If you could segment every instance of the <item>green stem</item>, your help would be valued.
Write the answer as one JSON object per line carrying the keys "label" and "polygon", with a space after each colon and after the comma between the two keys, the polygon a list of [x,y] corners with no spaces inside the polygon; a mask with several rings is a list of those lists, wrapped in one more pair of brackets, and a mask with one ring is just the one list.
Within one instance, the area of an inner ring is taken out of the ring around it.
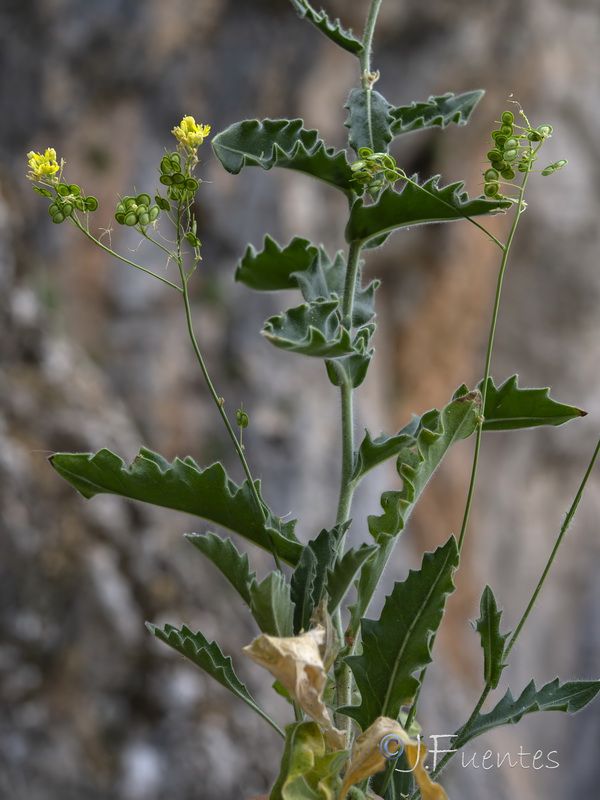
{"label": "green stem", "polygon": [[475,449],[468,493],[458,544],[459,553],[462,551],[472,504],[475,482],[477,473],[483,428],[488,385],[490,375],[491,361],[499,311],[503,282],[511,247],[524,206],[523,200],[525,190],[531,170],[530,168],[524,176],[517,201],[517,210],[506,243],[501,246],[503,252],[498,277],[488,341],[482,390],[482,397],[481,418],[477,428]]}
{"label": "green stem", "polygon": [[[183,265],[183,258],[181,250],[182,238],[181,233],[182,211],[181,203],[178,207],[176,224],[177,236],[177,255],[175,256],[182,281],[182,289],[187,328],[194,352],[202,373],[203,377],[233,444],[247,479],[249,487],[252,493],[263,522],[267,523],[267,514],[260,498],[241,445],[223,407],[223,401],[216,391],[207,369],[194,330],[189,295],[188,284],[191,274],[186,275]],[[274,543],[271,538],[272,552],[278,571],[283,571]]]}
{"label": "green stem", "polygon": [[97,239],[83,226],[79,220],[72,218],[74,223],[89,239],[106,252],[121,261],[136,268],[137,269],[151,275],[182,294],[183,289],[160,275],[128,259],[106,246]]}
{"label": "green stem", "polygon": [[365,26],[362,39],[363,49],[360,57],[362,72],[362,78],[363,88],[368,89],[372,85],[368,78],[372,71],[371,64],[371,58],[372,44],[376,23],[382,0],[371,0],[371,4]]}
{"label": "green stem", "polygon": [[582,496],[589,477],[594,466],[596,460],[600,451],[600,439],[597,444],[583,479],[580,485],[572,504],[567,513],[554,546],[544,569],[536,587],[523,615],[504,651],[502,659],[506,658],[512,649],[536,601],[540,591],[552,566],[560,546],[567,531],[570,526]]}

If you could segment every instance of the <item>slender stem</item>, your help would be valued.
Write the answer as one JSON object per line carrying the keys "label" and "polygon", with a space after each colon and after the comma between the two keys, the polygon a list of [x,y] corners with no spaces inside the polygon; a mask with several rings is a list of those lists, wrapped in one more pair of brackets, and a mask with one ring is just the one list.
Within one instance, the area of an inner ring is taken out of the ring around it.
{"label": "slender stem", "polygon": [[501,246],[503,252],[498,277],[488,340],[482,389],[482,403],[481,418],[477,428],[475,449],[468,493],[458,544],[459,553],[462,551],[472,504],[475,482],[477,473],[483,428],[488,386],[489,381],[492,355],[504,277],[512,244],[524,206],[523,200],[525,190],[531,170],[529,169],[524,175],[517,201],[517,210],[506,243]]}
{"label": "slender stem", "polygon": [[106,246],[92,235],[80,222],[81,221],[75,219],[74,224],[92,241],[102,249],[119,260],[134,267],[139,270],[151,275],[171,287],[182,293],[183,289],[160,275],[128,259]]}
{"label": "slender stem", "polygon": [[341,387],[341,410],[342,432],[342,463],[341,478],[336,523],[341,524],[348,520],[355,486],[351,481],[354,465],[354,440],[353,387],[344,381]]}
{"label": "slender stem", "polygon": [[362,76],[363,88],[367,89],[371,85],[368,80],[367,76],[371,74],[371,56],[372,44],[376,23],[382,0],[371,0],[371,4],[364,30],[362,39],[363,49],[360,58],[363,76]]}
{"label": "slender stem", "polygon": [[536,601],[540,591],[552,566],[559,548],[567,531],[570,526],[582,496],[589,477],[594,466],[596,460],[600,451],[600,439],[597,444],[583,479],[580,485],[572,504],[567,513],[554,546],[544,569],[536,587],[524,613],[511,638],[507,645],[502,658],[506,658],[512,649]]}

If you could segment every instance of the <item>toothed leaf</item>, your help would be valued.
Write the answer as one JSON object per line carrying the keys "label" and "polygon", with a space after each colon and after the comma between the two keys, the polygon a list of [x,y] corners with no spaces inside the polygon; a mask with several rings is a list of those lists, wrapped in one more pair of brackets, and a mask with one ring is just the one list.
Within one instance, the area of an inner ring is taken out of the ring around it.
{"label": "toothed leaf", "polygon": [[258,166],[267,171],[275,166],[302,172],[325,182],[348,194],[354,189],[351,183],[352,173],[347,162],[345,152],[326,147],[316,130],[305,130],[302,119],[288,120],[247,120],[235,123],[214,137],[212,144],[215,154],[227,171],[236,175],[246,166]]}
{"label": "toothed leaf", "polygon": [[438,184],[441,176],[434,176],[422,184],[416,184],[416,176],[412,176],[415,183],[407,182],[400,193],[389,187],[383,191],[377,202],[366,206],[360,197],[354,202],[346,230],[346,238],[348,242],[355,241],[365,242],[402,227],[430,222],[443,222],[496,213],[512,204],[508,201],[490,199],[482,196],[471,200],[463,189],[465,183],[459,182],[440,188]]}
{"label": "toothed leaf", "polygon": [[348,120],[344,123],[349,129],[349,144],[358,155],[359,148],[368,147],[374,152],[388,152],[388,146],[392,139],[391,127],[392,119],[390,112],[391,107],[385,98],[378,92],[373,89],[356,88],[351,90],[346,106],[349,112]]}
{"label": "toothed leaf", "polygon": [[250,587],[251,602],[250,607],[252,614],[260,629],[263,633],[271,636],[286,637],[293,635],[293,605],[290,594],[290,586],[286,581],[284,575],[278,571],[272,571],[260,583],[254,580]]}
{"label": "toothed leaf", "polygon": [[211,561],[212,561],[238,592],[247,605],[251,603],[250,587],[255,578],[255,572],[250,571],[247,553],[242,554],[238,551],[231,539],[224,539],[212,532],[204,534],[185,534],[186,538]]}
{"label": "toothed leaf", "polygon": [[329,597],[328,610],[332,616],[343,600],[351,586],[352,582],[367,559],[373,555],[378,548],[377,545],[371,545],[364,543],[357,549],[350,548],[329,572],[327,580],[327,593]]}
{"label": "toothed leaf", "polygon": [[328,38],[333,41],[342,48],[354,54],[359,55],[364,49],[361,41],[354,36],[351,30],[345,30],[341,25],[340,20],[336,18],[332,23],[325,11],[317,11],[311,7],[309,3],[304,0],[291,0],[299,16],[307,19],[314,25]]}
{"label": "toothed leaf", "polygon": [[[557,426],[576,418],[586,416],[587,412],[573,406],[565,405],[554,400],[549,396],[550,388],[518,388],[518,375],[513,375],[497,388],[490,376],[488,380],[483,429],[489,431],[512,430],[548,425]],[[463,384],[455,393],[455,397],[464,394],[468,389]],[[477,387],[483,394],[483,381]]]}
{"label": "toothed leaf", "polygon": [[494,595],[490,587],[486,586],[482,595],[480,603],[480,617],[476,620],[475,628],[480,635],[481,643],[484,654],[484,679],[494,690],[497,686],[502,672],[508,664],[503,661],[506,640],[509,634],[500,634],[500,620],[502,612],[498,610]]}
{"label": "toothed leaf", "polygon": [[[130,467],[126,467],[122,459],[106,448],[95,453],[57,453],[49,458],[53,467],[87,499],[102,493],[113,494],[188,513],[211,521],[231,530],[270,552],[274,545],[280,558],[295,566],[304,548],[294,535],[295,520],[284,523],[270,511],[262,500],[267,519],[267,524],[257,506],[248,481],[239,486],[229,479],[222,465],[218,462],[203,470],[188,456],[183,460],[176,458],[172,463],[146,448],[142,448]],[[260,481],[254,484],[260,498]]]}
{"label": "toothed leaf", "polygon": [[290,351],[321,358],[334,358],[352,354],[355,350],[350,333],[341,323],[339,300],[321,301],[303,304],[268,319],[261,333],[275,346]]}
{"label": "toothed leaf", "polygon": [[391,132],[395,136],[415,130],[433,126],[438,126],[444,128],[451,123],[462,125],[466,124],[472,111],[484,94],[484,90],[475,90],[456,96],[451,93],[435,97],[430,97],[427,102],[416,102],[409,106],[395,107],[390,107],[391,127]]}
{"label": "toothed leaf", "polygon": [[231,658],[223,654],[218,644],[214,641],[209,643],[201,632],[193,633],[186,625],[180,630],[168,624],[161,628],[151,623],[146,623],[147,628],[158,638],[189,659],[222,685],[246,703],[283,736],[283,732],[279,727],[257,703],[237,676],[233,668]]}
{"label": "toothed leaf", "polygon": [[362,699],[358,706],[346,707],[338,710],[356,720],[364,732],[380,715],[396,719],[402,706],[411,702],[419,685],[419,680],[412,674],[431,662],[431,640],[441,622],[447,596],[454,590],[452,576],[458,564],[458,551],[456,541],[453,536],[433,553],[425,553],[421,569],[417,571],[410,571],[406,581],[395,583],[392,592],[387,598],[379,620],[361,619],[363,654],[345,658],[353,674]]}

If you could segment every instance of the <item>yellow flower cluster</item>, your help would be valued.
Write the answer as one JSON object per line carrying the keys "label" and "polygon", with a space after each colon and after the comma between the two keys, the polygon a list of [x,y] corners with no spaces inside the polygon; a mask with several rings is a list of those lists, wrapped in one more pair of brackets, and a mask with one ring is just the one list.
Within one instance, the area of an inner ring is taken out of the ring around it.
{"label": "yellow flower cluster", "polygon": [[172,131],[179,143],[180,147],[186,147],[191,150],[196,150],[202,143],[205,137],[209,135],[211,129],[209,125],[197,124],[192,116],[185,116],[178,127],[177,125]]}
{"label": "yellow flower cluster", "polygon": [[41,181],[51,179],[61,169],[56,159],[57,155],[54,148],[47,148],[44,154],[38,153],[31,151],[27,154],[30,171],[27,176],[30,180],[37,181]]}

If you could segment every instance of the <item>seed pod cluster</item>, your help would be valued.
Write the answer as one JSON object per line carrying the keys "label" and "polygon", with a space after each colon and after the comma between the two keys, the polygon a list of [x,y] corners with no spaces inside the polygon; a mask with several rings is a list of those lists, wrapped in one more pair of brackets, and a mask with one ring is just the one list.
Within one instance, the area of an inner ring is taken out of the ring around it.
{"label": "seed pod cluster", "polygon": [[364,186],[370,194],[377,194],[385,185],[394,183],[401,177],[397,170],[395,158],[386,153],[380,152],[376,153],[368,147],[363,147],[358,150],[359,159],[351,164],[350,168],[353,173],[353,179]]}
{"label": "seed pod cluster", "polygon": [[121,199],[116,207],[115,219],[119,224],[131,227],[138,226],[145,227],[156,220],[160,213],[159,205],[151,205],[151,199],[148,194],[143,193],[134,197],[128,196]]}
{"label": "seed pod cluster", "polygon": [[[75,209],[83,212],[94,211],[98,208],[98,201],[94,196],[85,197],[82,193],[81,188],[75,184],[58,183],[56,186],[56,199],[50,205],[48,209],[54,223],[59,224],[72,215]],[[34,187],[41,194],[48,197],[52,197],[52,193],[45,189]]]}
{"label": "seed pod cluster", "polygon": [[181,170],[181,157],[179,153],[174,152],[164,156],[161,161],[160,166],[160,183],[168,187],[167,193],[169,198],[176,201],[190,199],[198,189],[199,185],[199,181],[192,177],[186,176]]}

